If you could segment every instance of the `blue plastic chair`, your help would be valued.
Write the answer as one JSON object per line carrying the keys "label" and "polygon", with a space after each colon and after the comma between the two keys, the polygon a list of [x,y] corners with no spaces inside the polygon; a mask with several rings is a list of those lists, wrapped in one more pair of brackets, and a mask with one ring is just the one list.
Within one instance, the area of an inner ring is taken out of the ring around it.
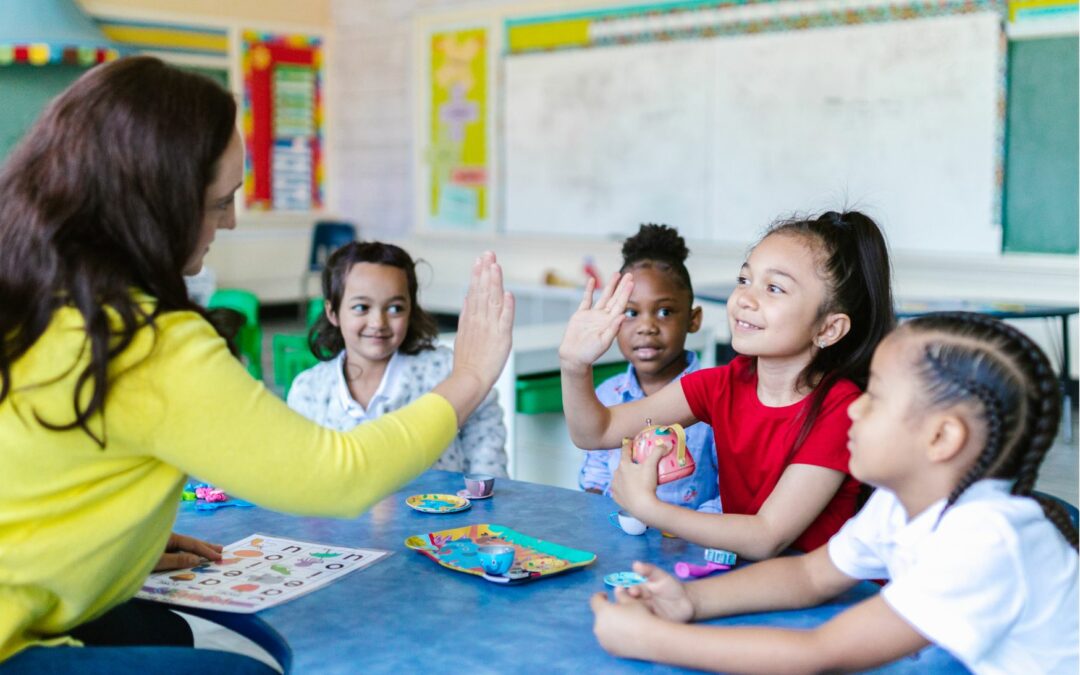
{"label": "blue plastic chair", "polygon": [[307,302],[309,298],[308,291],[308,285],[309,279],[312,275],[321,273],[330,254],[336,249],[357,239],[357,229],[354,224],[343,221],[318,221],[313,225],[311,245],[307,267],[304,272],[301,279],[301,288],[300,319],[304,321]]}
{"label": "blue plastic chair", "polygon": [[1075,506],[1060,498],[1041,491],[1033,491],[1032,495],[1046,497],[1058,503],[1065,508],[1072,522],[1074,527],[1080,527],[1080,510]]}

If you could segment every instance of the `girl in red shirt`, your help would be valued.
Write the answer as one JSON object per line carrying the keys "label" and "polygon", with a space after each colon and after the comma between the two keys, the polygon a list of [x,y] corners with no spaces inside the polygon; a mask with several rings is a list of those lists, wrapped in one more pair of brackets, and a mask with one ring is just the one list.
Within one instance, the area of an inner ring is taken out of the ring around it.
{"label": "girl in red shirt", "polygon": [[864,389],[873,349],[895,323],[890,284],[890,266],[884,238],[874,221],[860,212],[829,212],[815,219],[782,221],[773,226],[741,265],[736,288],[726,304],[733,348],[740,355],[729,364],[692,373],[647,398],[610,408],[601,405],[593,391],[591,364],[609,348],[620,326],[633,283],[630,273],[613,279],[595,304],[590,281],[578,311],[572,317],[559,350],[565,413],[573,442],[585,449],[616,447],[651,421],[660,424],[707,422],[714,429],[723,514],[693,513],[667,505],[655,496],[658,455],[635,465],[625,450],[610,491],[617,502],[645,523],[703,546],[724,548],[751,560],[772,557],[792,545],[807,552],[826,542],[854,512],[859,485],[848,473],[846,408]]}

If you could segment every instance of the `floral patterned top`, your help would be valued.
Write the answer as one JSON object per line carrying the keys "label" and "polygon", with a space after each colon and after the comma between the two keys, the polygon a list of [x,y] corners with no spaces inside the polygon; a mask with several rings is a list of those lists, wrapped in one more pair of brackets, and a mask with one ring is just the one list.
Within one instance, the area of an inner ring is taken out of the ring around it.
{"label": "floral patterned top", "polygon": [[[428,392],[450,374],[453,362],[453,352],[449,347],[440,346],[411,356],[397,351],[388,364],[378,388],[365,409],[350,394],[344,373],[345,351],[331,360],[320,363],[297,376],[288,393],[287,403],[294,410],[325,427],[344,431],[406,405]],[[496,394],[492,390],[459,430],[455,439],[431,468],[452,471],[485,473],[500,477],[507,476],[506,428]]]}

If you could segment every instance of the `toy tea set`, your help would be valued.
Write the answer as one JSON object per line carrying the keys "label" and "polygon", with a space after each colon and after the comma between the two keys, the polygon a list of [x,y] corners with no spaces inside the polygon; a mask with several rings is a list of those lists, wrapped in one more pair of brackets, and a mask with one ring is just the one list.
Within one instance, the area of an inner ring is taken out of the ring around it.
{"label": "toy tea set", "polygon": [[[589,565],[596,560],[596,554],[533,538],[502,525],[483,523],[414,535],[406,539],[405,545],[448,569],[481,577],[494,583],[517,584]],[[647,421],[648,426],[631,439],[624,439],[623,447],[631,447],[634,463],[642,463],[655,452],[666,453],[658,465],[658,483],[663,484],[691,475],[697,468],[686,446],[685,432],[679,424],[660,426]],[[465,488],[454,494],[417,494],[406,499],[406,504],[417,511],[433,514],[451,514],[470,509],[472,500],[490,498],[494,493],[494,477],[482,474],[465,474]],[[707,560],[706,565],[678,564],[676,572],[685,572],[689,576],[702,576],[734,565],[734,553],[729,560]],[[629,534],[640,535],[646,531],[646,525],[624,510],[610,514],[611,522]],[[604,577],[609,586],[625,586],[646,581],[632,572],[620,572]]]}
{"label": "toy tea set", "polygon": [[[632,439],[623,438],[623,449],[630,448],[634,463],[642,463],[651,456],[653,452],[664,452],[668,453],[659,461],[657,483],[664,484],[692,475],[696,469],[693,457],[687,450],[685,431],[681,425],[677,424],[663,426],[653,425],[651,419],[646,419],[647,426]],[[609,515],[609,520],[627,534],[640,535],[646,531],[647,526],[628,512],[620,510]]]}

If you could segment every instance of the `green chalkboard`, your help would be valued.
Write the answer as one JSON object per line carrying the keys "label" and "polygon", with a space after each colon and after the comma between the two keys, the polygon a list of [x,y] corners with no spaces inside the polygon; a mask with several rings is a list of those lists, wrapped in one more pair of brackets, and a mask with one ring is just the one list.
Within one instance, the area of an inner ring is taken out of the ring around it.
{"label": "green chalkboard", "polygon": [[1077,37],[1063,37],[1016,40],[1009,44],[1009,81],[1004,210],[1004,247],[1005,252],[1077,253],[1080,227],[1080,196],[1077,191],[1080,180],[1080,97]]}
{"label": "green chalkboard", "polygon": [[0,67],[0,99],[3,103],[3,111],[0,115],[0,161],[6,158],[49,101],[85,72],[85,68],[61,65],[37,66],[26,64],[13,64]]}
{"label": "green chalkboard", "polygon": [[[4,160],[43,110],[46,104],[87,70],[81,67],[51,64],[46,66],[36,66],[28,64],[14,64],[0,67],[0,99],[3,103],[3,110],[0,114],[0,163]],[[225,69],[178,66],[206,76],[216,81],[228,89],[228,73]]]}

